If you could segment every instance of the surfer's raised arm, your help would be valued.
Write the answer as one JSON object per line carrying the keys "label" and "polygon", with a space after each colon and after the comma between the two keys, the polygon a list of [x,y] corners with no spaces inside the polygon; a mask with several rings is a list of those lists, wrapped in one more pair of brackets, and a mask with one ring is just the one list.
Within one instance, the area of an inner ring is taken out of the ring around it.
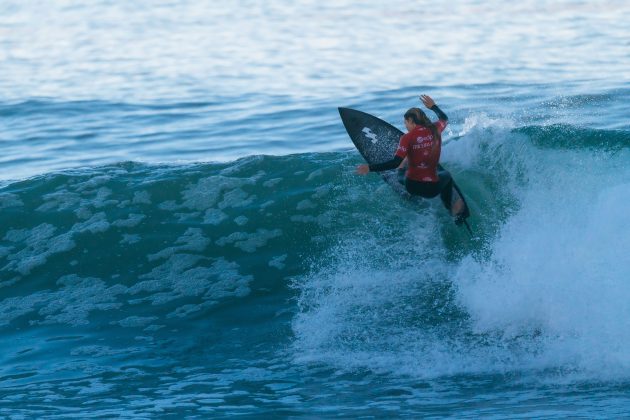
{"label": "surfer's raised arm", "polygon": [[424,105],[429,109],[430,109],[435,112],[438,117],[438,119],[444,121],[448,121],[448,116],[442,111],[431,97],[427,95],[421,95],[420,98]]}

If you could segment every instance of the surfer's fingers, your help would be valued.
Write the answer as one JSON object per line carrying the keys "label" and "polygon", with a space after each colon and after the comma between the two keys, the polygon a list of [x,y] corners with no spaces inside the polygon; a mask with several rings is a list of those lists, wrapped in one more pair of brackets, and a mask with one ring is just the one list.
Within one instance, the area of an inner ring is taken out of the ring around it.
{"label": "surfer's fingers", "polygon": [[435,104],[434,100],[430,97],[430,96],[422,94],[420,98],[422,100],[423,104],[429,108]]}
{"label": "surfer's fingers", "polygon": [[369,165],[361,164],[363,165],[358,165],[356,169],[356,173],[360,175],[364,175],[368,173],[369,171]]}

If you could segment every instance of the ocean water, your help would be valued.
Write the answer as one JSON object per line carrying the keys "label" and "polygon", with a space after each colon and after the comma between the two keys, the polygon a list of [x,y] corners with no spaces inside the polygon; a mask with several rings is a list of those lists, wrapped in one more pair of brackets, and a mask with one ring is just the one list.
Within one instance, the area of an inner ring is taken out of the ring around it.
{"label": "ocean water", "polygon": [[[6,1],[0,3],[0,412],[2,418],[156,418],[285,417],[630,418],[630,215],[625,201],[630,193],[630,4],[620,1],[455,1],[446,6],[436,2],[268,1]],[[375,175],[356,177],[354,167],[362,162],[339,120],[337,106],[352,107],[377,115],[402,128],[402,115],[424,93],[432,95],[450,118],[441,161],[453,174],[471,206],[473,237],[454,225],[437,200],[413,203],[401,199]]]}

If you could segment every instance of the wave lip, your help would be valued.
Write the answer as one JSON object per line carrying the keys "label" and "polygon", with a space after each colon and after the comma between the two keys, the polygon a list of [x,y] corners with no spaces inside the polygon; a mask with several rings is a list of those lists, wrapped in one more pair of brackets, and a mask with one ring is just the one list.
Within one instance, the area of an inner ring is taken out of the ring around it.
{"label": "wave lip", "polygon": [[584,149],[589,150],[611,152],[618,152],[625,149],[630,148],[630,131],[624,130],[614,130],[596,129],[585,127],[580,127],[564,124],[555,124],[547,126],[529,126],[516,129],[513,132],[525,134],[530,140],[534,146],[541,148],[550,148],[570,150],[579,150]]}

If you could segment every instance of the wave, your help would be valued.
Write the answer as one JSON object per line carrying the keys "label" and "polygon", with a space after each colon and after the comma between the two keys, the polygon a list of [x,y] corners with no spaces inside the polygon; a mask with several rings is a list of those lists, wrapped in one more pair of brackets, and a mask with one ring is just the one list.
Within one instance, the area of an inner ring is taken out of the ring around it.
{"label": "wave", "polygon": [[548,370],[592,377],[630,375],[630,360],[623,351],[630,343],[626,325],[630,290],[624,280],[629,270],[627,216],[620,199],[629,192],[627,133],[605,132],[562,126],[512,128],[480,117],[444,147],[444,165],[451,171],[471,204],[474,239],[452,223],[437,201],[404,202],[375,176],[357,177],[353,173],[359,157],[353,152],[315,153],[284,156],[254,156],[227,163],[179,165],[149,165],[131,162],[48,174],[13,183],[0,190],[0,286],[5,296],[0,302],[0,327],[5,336],[56,326],[82,331],[140,331],[145,336],[164,338],[186,328],[201,328],[211,318],[218,329],[229,327],[237,313],[247,313],[259,322],[288,327],[295,362],[332,364],[340,369],[369,369],[423,377],[456,374]]}

